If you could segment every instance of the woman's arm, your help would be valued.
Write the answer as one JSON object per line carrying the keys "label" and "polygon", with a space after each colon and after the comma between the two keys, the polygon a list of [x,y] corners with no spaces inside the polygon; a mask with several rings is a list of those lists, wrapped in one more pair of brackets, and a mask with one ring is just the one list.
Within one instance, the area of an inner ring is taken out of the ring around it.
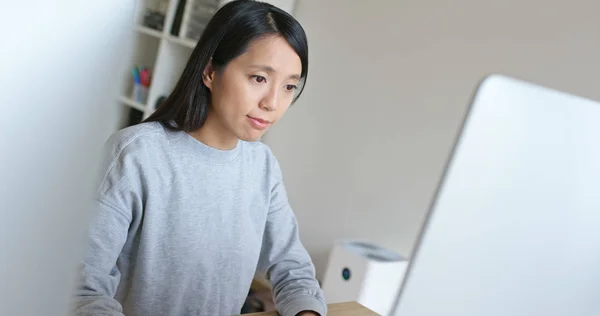
{"label": "woman's arm", "polygon": [[271,204],[267,220],[259,264],[259,273],[265,273],[273,286],[273,292],[277,309],[282,316],[294,316],[306,311],[313,311],[324,316],[327,311],[324,295],[315,277],[314,267],[310,257],[299,239],[298,225],[294,214],[288,202],[280,171],[277,164],[275,172],[275,183],[272,190]]}
{"label": "woman's arm", "polygon": [[75,293],[74,303],[75,315],[80,316],[104,315],[117,316],[123,316],[121,304],[114,298],[120,281],[121,275],[117,265],[118,258],[126,242],[135,207],[140,207],[139,195],[134,188],[138,186],[137,168],[131,165],[131,159],[123,159],[124,153],[116,143],[115,139],[111,139],[106,146],[108,151],[107,164],[104,169],[105,173],[99,187],[98,195],[94,202],[94,212],[89,230],[89,242],[82,265],[82,273],[80,283]]}
{"label": "woman's arm", "polygon": [[90,240],[82,269],[82,280],[75,294],[75,315],[80,316],[106,315],[115,316],[123,316],[121,304],[114,298],[120,279],[121,274],[116,265],[117,259],[126,240],[130,220],[119,210],[103,201],[97,201],[98,209],[90,229]]}

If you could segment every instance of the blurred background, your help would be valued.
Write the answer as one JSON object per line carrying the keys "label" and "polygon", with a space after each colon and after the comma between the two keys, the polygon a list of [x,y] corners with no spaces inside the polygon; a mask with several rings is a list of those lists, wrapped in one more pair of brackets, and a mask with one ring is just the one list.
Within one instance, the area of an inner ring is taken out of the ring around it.
{"label": "blurred background", "polygon": [[396,251],[403,255],[409,255],[475,88],[484,76],[491,73],[502,73],[591,98],[600,101],[600,2],[589,0],[562,1],[524,0],[486,1],[476,0],[445,1],[401,0],[353,1],[335,0],[321,1],[297,0],[294,13],[308,32],[311,63],[306,93],[264,140],[272,147],[282,166],[291,201],[299,218],[303,241],[313,256],[320,276],[324,273],[329,251],[335,240],[349,238],[364,238]]}
{"label": "blurred background", "polygon": [[[315,263],[319,280],[324,280],[331,249],[341,240],[365,240],[405,256],[409,256],[474,90],[484,76],[491,73],[502,73],[600,101],[600,23],[598,17],[600,2],[591,0],[560,1],[528,0],[485,1],[361,0],[279,0],[270,2],[292,13],[303,25],[309,38],[310,68],[305,94],[291,109],[281,122],[265,136],[264,142],[270,145],[282,166],[290,200],[299,221],[302,239]],[[129,95],[132,83],[125,85],[121,99],[125,113],[122,126],[135,123],[149,114],[174,85],[202,29],[195,25],[202,25],[221,2],[206,6],[210,1],[147,0],[139,9],[136,21],[136,55],[130,65],[141,65],[151,69],[153,75],[147,96],[136,99]]]}
{"label": "blurred background", "polygon": [[[265,136],[264,142],[272,148],[282,167],[290,200],[300,224],[302,240],[314,260],[319,281],[325,280],[331,251],[341,240],[367,241],[405,257],[409,256],[474,90],[484,76],[491,73],[501,73],[600,101],[600,2],[593,0],[554,1],[536,0],[457,0],[269,0],[294,15],[304,27],[309,38],[310,68],[305,92],[280,123]],[[110,132],[138,123],[150,115],[173,88],[207,22],[224,0],[137,0],[134,12],[127,57],[113,77],[119,88],[112,102],[106,102],[106,109],[117,112]],[[248,310],[271,309],[267,294],[249,302]],[[262,293],[269,286],[257,279],[256,292]]]}
{"label": "blurred background", "polygon": [[[481,1],[399,0],[270,0],[291,13],[301,22],[309,37],[310,69],[305,93],[279,124],[266,135],[264,140],[273,150],[282,165],[290,199],[300,223],[302,238],[315,262],[319,278],[323,277],[330,250],[336,240],[351,238],[367,239],[405,255],[409,254],[474,90],[484,76],[491,73],[501,73],[594,99],[600,100],[600,2],[592,0],[557,1],[529,0]],[[135,55],[124,73],[129,73],[132,66],[146,67],[153,76],[147,95],[135,98],[131,79],[125,84],[120,98],[124,112],[122,126],[135,123],[152,113],[157,103],[171,91],[202,30],[202,25],[224,0],[140,0],[135,25]]]}

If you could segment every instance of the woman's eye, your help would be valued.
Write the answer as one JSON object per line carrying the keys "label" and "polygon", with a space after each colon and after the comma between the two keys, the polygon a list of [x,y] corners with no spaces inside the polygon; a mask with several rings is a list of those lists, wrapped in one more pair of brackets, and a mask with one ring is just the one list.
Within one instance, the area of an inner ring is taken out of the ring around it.
{"label": "woman's eye", "polygon": [[297,89],[297,86],[295,85],[286,85],[286,87],[285,87],[287,91],[293,91]]}
{"label": "woman's eye", "polygon": [[253,75],[252,78],[253,78],[255,82],[260,83],[262,83],[266,82],[266,78],[262,76],[257,75]]}

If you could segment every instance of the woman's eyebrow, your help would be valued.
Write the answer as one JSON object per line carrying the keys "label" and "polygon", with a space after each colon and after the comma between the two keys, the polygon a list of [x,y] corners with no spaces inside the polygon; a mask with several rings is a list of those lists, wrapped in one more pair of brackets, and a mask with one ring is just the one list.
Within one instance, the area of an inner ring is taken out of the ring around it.
{"label": "woman's eyebrow", "polygon": [[[277,71],[271,66],[267,65],[251,65],[250,68],[252,68],[264,71],[268,73],[273,73]],[[301,75],[299,74],[293,74],[289,76],[290,79],[294,79],[300,81],[301,79]]]}

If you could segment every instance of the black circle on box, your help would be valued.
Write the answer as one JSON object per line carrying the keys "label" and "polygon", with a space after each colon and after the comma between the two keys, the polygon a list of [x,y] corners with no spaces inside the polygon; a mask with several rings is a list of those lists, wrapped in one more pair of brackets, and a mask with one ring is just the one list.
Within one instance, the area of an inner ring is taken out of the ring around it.
{"label": "black circle on box", "polygon": [[349,281],[351,277],[351,272],[349,268],[345,267],[342,270],[342,277],[344,281]]}

